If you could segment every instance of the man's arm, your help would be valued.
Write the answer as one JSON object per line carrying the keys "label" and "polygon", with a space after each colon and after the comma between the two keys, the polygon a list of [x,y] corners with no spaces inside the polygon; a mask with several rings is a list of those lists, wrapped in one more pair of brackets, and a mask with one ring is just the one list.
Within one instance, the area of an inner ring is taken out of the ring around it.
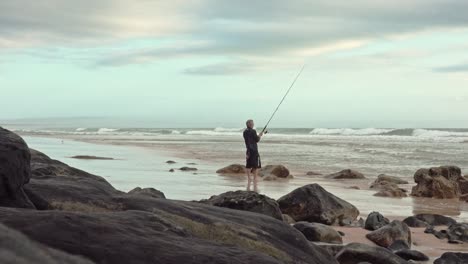
{"label": "man's arm", "polygon": [[263,136],[263,132],[261,132],[261,133],[257,135],[257,134],[256,130],[252,131],[254,132],[256,142],[259,142],[262,136]]}

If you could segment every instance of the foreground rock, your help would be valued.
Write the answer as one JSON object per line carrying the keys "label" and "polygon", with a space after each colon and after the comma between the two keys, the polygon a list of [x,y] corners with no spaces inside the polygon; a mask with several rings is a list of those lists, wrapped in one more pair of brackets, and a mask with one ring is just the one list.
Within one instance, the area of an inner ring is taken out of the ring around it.
{"label": "foreground rock", "polygon": [[281,211],[276,201],[264,195],[259,194],[255,192],[245,191],[232,191],[217,195],[213,196],[210,198],[205,200],[201,200],[200,203],[208,204],[220,207],[224,207],[237,210],[248,211],[266,215],[283,221],[283,216]]}
{"label": "foreground rock", "polygon": [[446,252],[439,258],[434,261],[434,264],[464,264],[468,263],[468,253],[460,253]]}
{"label": "foreground rock", "polygon": [[426,255],[418,251],[414,250],[406,249],[402,249],[404,250],[401,250],[394,252],[394,254],[406,260],[423,261],[428,261],[429,259],[430,258]]}
{"label": "foreground rock", "polygon": [[245,170],[246,170],[245,166],[238,164],[233,164],[226,167],[220,169],[216,171],[216,173],[223,174],[245,174]]}
{"label": "foreground rock", "polygon": [[417,214],[419,215],[412,216],[404,219],[403,222],[409,226],[412,227],[417,227],[438,226],[449,226],[456,223],[456,221],[452,218],[441,215],[435,214]]}
{"label": "foreground rock", "polygon": [[304,221],[315,222],[330,225],[349,225],[355,220],[359,214],[359,212],[357,208],[351,204],[339,198],[328,192],[319,185],[317,184],[311,184],[299,188],[284,196],[279,199],[278,203],[282,212],[289,215],[296,221]]}
{"label": "foreground rock", "polygon": [[464,194],[468,193],[468,181],[462,176],[460,168],[455,166],[443,166],[441,167],[435,167],[428,169],[421,169],[416,172],[414,176],[414,180],[418,184],[412,188],[412,195],[420,197],[430,197],[442,199],[446,198],[450,199],[454,198],[458,198]]}
{"label": "foreground rock", "polygon": [[356,264],[360,263],[383,264],[409,264],[409,262],[394,254],[387,249],[375,246],[371,246],[363,244],[357,243],[350,243],[337,253],[336,258],[340,264]]}
{"label": "foreground rock", "polygon": [[71,255],[58,250],[47,247],[31,240],[19,232],[0,224],[0,257],[1,263],[22,264],[38,263],[43,264],[92,264],[92,262],[82,257]]}
{"label": "foreground rock", "polygon": [[318,242],[330,243],[337,244],[343,244],[342,236],[335,230],[329,226],[318,223],[300,222],[292,225],[301,232],[309,241]]}
{"label": "foreground rock", "polygon": [[166,198],[163,192],[160,191],[153,188],[143,188],[137,187],[128,192],[128,194],[133,195],[142,195],[151,197],[156,198]]}
{"label": "foreground rock", "polygon": [[365,222],[365,226],[364,228],[368,230],[373,231],[378,229],[389,224],[391,222],[381,214],[377,212],[371,212],[368,216]]}
{"label": "foreground rock", "polygon": [[389,224],[379,229],[367,234],[365,237],[372,241],[378,245],[386,248],[391,246],[395,241],[400,240],[405,241],[411,247],[411,232],[408,226],[400,221],[394,220]]}
{"label": "foreground rock", "polygon": [[272,178],[276,177],[279,178],[291,178],[290,172],[285,166],[281,165],[267,165],[261,169],[260,176],[264,177],[268,177],[269,176]]}
{"label": "foreground rock", "polygon": [[29,149],[27,145],[21,137],[7,130],[0,127],[0,206],[27,208],[35,208],[34,206],[27,196],[24,191],[23,186],[30,181],[31,172],[30,171],[30,161],[31,157]]}
{"label": "foreground rock", "polygon": [[335,179],[365,179],[365,176],[361,173],[354,170],[348,169],[347,169],[339,172],[327,175],[326,178]]}
{"label": "foreground rock", "polygon": [[449,242],[459,241],[460,242],[468,242],[468,223],[457,223],[450,226],[449,227],[447,231],[448,239],[449,237]]}

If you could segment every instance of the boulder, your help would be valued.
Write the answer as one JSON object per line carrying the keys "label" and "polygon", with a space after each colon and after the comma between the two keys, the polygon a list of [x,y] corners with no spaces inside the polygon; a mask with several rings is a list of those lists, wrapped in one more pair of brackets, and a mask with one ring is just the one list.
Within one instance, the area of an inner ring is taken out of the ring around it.
{"label": "boulder", "polygon": [[350,243],[344,247],[341,251],[337,253],[335,257],[340,264],[354,264],[361,263],[384,264],[409,264],[409,262],[394,254],[389,250],[381,247],[373,246],[368,245],[359,243]]}
{"label": "boulder", "polygon": [[311,184],[296,189],[278,200],[278,203],[282,212],[291,216],[296,221],[302,221],[315,222],[330,225],[346,225],[354,221],[360,213],[357,208],[351,204],[328,192],[318,184]]}
{"label": "boulder", "polygon": [[238,164],[233,164],[226,167],[220,169],[216,171],[216,173],[223,174],[245,174],[246,169],[245,166]]}
{"label": "boulder", "polygon": [[310,242],[317,246],[329,253],[330,255],[334,256],[339,252],[346,246],[342,244],[327,243],[321,242]]}
{"label": "boulder", "polygon": [[247,211],[253,212],[269,216],[283,221],[283,216],[281,211],[276,201],[264,195],[251,191],[231,191],[222,194],[213,196],[208,199],[202,200],[199,202],[201,203],[238,210]]}
{"label": "boulder", "polygon": [[298,222],[292,226],[303,233],[306,238],[310,241],[317,242],[321,242],[337,244],[343,244],[342,236],[335,230],[329,226],[323,224],[317,223],[302,222]]}
{"label": "boulder", "polygon": [[434,264],[464,264],[468,263],[468,253],[464,253],[458,252],[459,253],[451,252],[447,252],[443,254],[442,255],[442,256],[434,261]]}
{"label": "boulder", "polygon": [[389,224],[379,229],[366,234],[366,238],[372,241],[378,245],[386,248],[392,245],[395,241],[400,240],[406,241],[408,245],[411,245],[411,232],[408,226],[400,221],[394,220]]}
{"label": "boulder", "polygon": [[459,184],[460,182],[464,182],[467,180],[462,176],[460,167],[452,166],[444,166],[440,167],[435,167],[428,169],[421,169],[416,172],[414,176],[414,179],[417,185],[413,187],[411,195],[419,197],[429,197],[442,199],[446,198],[450,199],[455,198],[459,198],[462,193],[461,192]]}
{"label": "boulder", "polygon": [[0,222],[23,233],[32,239],[48,246],[62,250],[71,254],[80,254],[98,263],[130,263],[135,264],[158,263],[219,263],[224,264],[265,263],[269,264],[290,263],[337,264],[332,256],[308,242],[302,234],[290,226],[264,215],[189,202],[183,202],[139,196],[124,196],[117,198],[123,205],[126,211],[114,212],[101,212],[41,211],[0,208]]}
{"label": "boulder", "polygon": [[165,162],[168,164],[175,164],[176,162],[172,160],[169,160]]}
{"label": "boulder", "polygon": [[372,231],[376,230],[390,223],[390,221],[378,212],[371,212],[368,216],[365,222],[365,229]]}
{"label": "boulder", "polygon": [[468,223],[458,223],[450,225],[447,231],[448,239],[449,237],[449,242],[451,241],[455,241],[468,242]]}
{"label": "boulder", "polygon": [[282,218],[283,222],[287,223],[288,224],[293,224],[297,222],[293,219],[293,218],[286,214],[282,214]]}
{"label": "boulder", "polygon": [[393,252],[404,250],[410,249],[410,246],[407,241],[401,240],[397,240],[395,241],[387,248]]}
{"label": "boulder", "polygon": [[391,176],[383,174],[380,174],[374,182],[374,184],[377,183],[384,182],[388,182],[396,184],[408,184],[409,182],[400,178],[395,176]]}
{"label": "boulder", "polygon": [[184,171],[196,171],[199,169],[192,167],[188,167],[184,166],[184,167],[179,168],[179,170]]}
{"label": "boulder", "polygon": [[30,181],[31,172],[30,161],[31,157],[29,149],[23,139],[16,134],[0,127],[0,206],[24,208],[35,208],[33,204],[24,192],[23,186]]}
{"label": "boulder", "polygon": [[405,249],[402,250],[396,251],[395,250],[394,254],[406,260],[421,261],[428,261],[429,259],[429,257],[423,253],[415,250]]}
{"label": "boulder", "polygon": [[379,189],[379,191],[378,192],[373,195],[375,196],[383,197],[387,197],[400,198],[407,197],[407,192],[405,189],[401,188],[399,188],[396,184],[387,182],[383,182],[381,183],[386,183],[388,184],[383,184],[378,187]]}
{"label": "boulder", "polygon": [[133,195],[143,195],[155,198],[166,198],[163,192],[160,191],[153,188],[143,188],[137,187],[128,192],[128,194]]}
{"label": "boulder", "polygon": [[421,227],[426,227],[430,226],[429,224],[419,219],[414,216],[410,216],[412,217],[408,217],[403,220],[403,223],[407,224],[410,227],[418,228]]}
{"label": "boulder", "polygon": [[418,227],[437,226],[449,226],[456,223],[456,221],[452,218],[441,215],[435,214],[417,214],[417,215],[406,218],[402,221],[405,223],[409,226],[412,227]]}
{"label": "boulder", "polygon": [[260,176],[263,176],[261,177],[272,175],[279,178],[288,178],[291,176],[289,171],[285,166],[281,165],[268,165],[264,167],[263,167],[260,172]]}
{"label": "boulder", "polygon": [[52,248],[40,244],[34,241],[17,231],[0,224],[0,257],[1,263],[30,264],[36,263],[45,264],[92,264],[92,262],[82,257],[74,256]]}
{"label": "boulder", "polygon": [[339,172],[327,175],[326,178],[335,179],[365,179],[365,176],[361,173],[354,170],[348,169],[347,169]]}

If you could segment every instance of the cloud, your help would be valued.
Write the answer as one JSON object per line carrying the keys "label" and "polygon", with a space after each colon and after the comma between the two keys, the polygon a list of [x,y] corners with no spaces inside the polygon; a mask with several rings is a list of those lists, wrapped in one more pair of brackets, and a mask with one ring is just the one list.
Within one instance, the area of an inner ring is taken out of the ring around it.
{"label": "cloud", "polygon": [[464,64],[459,64],[447,66],[434,68],[433,70],[434,72],[445,73],[453,73],[464,72],[468,72],[468,63]]}
{"label": "cloud", "polygon": [[199,75],[228,75],[246,73],[257,71],[259,67],[257,65],[249,63],[217,63],[219,64],[214,64],[197,67],[192,67],[186,69],[182,72],[186,74]]}
{"label": "cloud", "polygon": [[[52,47],[56,46],[74,48],[111,47],[117,43],[128,43],[127,47],[97,53],[94,58],[90,58],[90,64],[101,67],[148,63],[154,61],[191,56],[210,56],[219,59],[230,58],[232,63],[224,65],[225,72],[237,72],[244,67],[235,66],[238,61],[248,61],[251,65],[273,57],[289,57],[296,60],[305,56],[314,56],[361,46],[372,40],[431,30],[468,28],[468,1],[450,0],[377,1],[373,0],[341,1],[319,0],[264,0],[244,2],[226,0],[170,1],[128,0],[72,1],[50,0],[37,1],[36,0],[0,1],[0,48],[5,51],[9,48],[21,49],[27,47]],[[139,48],[132,47],[132,41],[146,39],[150,41],[170,40],[166,46],[147,46]],[[196,68],[188,68],[185,73],[219,73],[212,64]]]}

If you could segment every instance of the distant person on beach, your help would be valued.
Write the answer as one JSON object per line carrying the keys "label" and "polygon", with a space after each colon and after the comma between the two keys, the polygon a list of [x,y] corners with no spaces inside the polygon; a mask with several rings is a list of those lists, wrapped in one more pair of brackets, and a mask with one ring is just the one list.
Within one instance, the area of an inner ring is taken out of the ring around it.
{"label": "distant person on beach", "polygon": [[258,169],[261,168],[261,164],[260,157],[257,144],[260,140],[263,135],[263,132],[259,134],[253,129],[254,125],[254,121],[250,119],[246,121],[247,128],[244,130],[243,135],[245,141],[246,149],[246,171],[248,178],[248,190],[250,190],[251,178],[251,174],[255,175],[254,176],[254,191],[257,191],[257,185]]}

